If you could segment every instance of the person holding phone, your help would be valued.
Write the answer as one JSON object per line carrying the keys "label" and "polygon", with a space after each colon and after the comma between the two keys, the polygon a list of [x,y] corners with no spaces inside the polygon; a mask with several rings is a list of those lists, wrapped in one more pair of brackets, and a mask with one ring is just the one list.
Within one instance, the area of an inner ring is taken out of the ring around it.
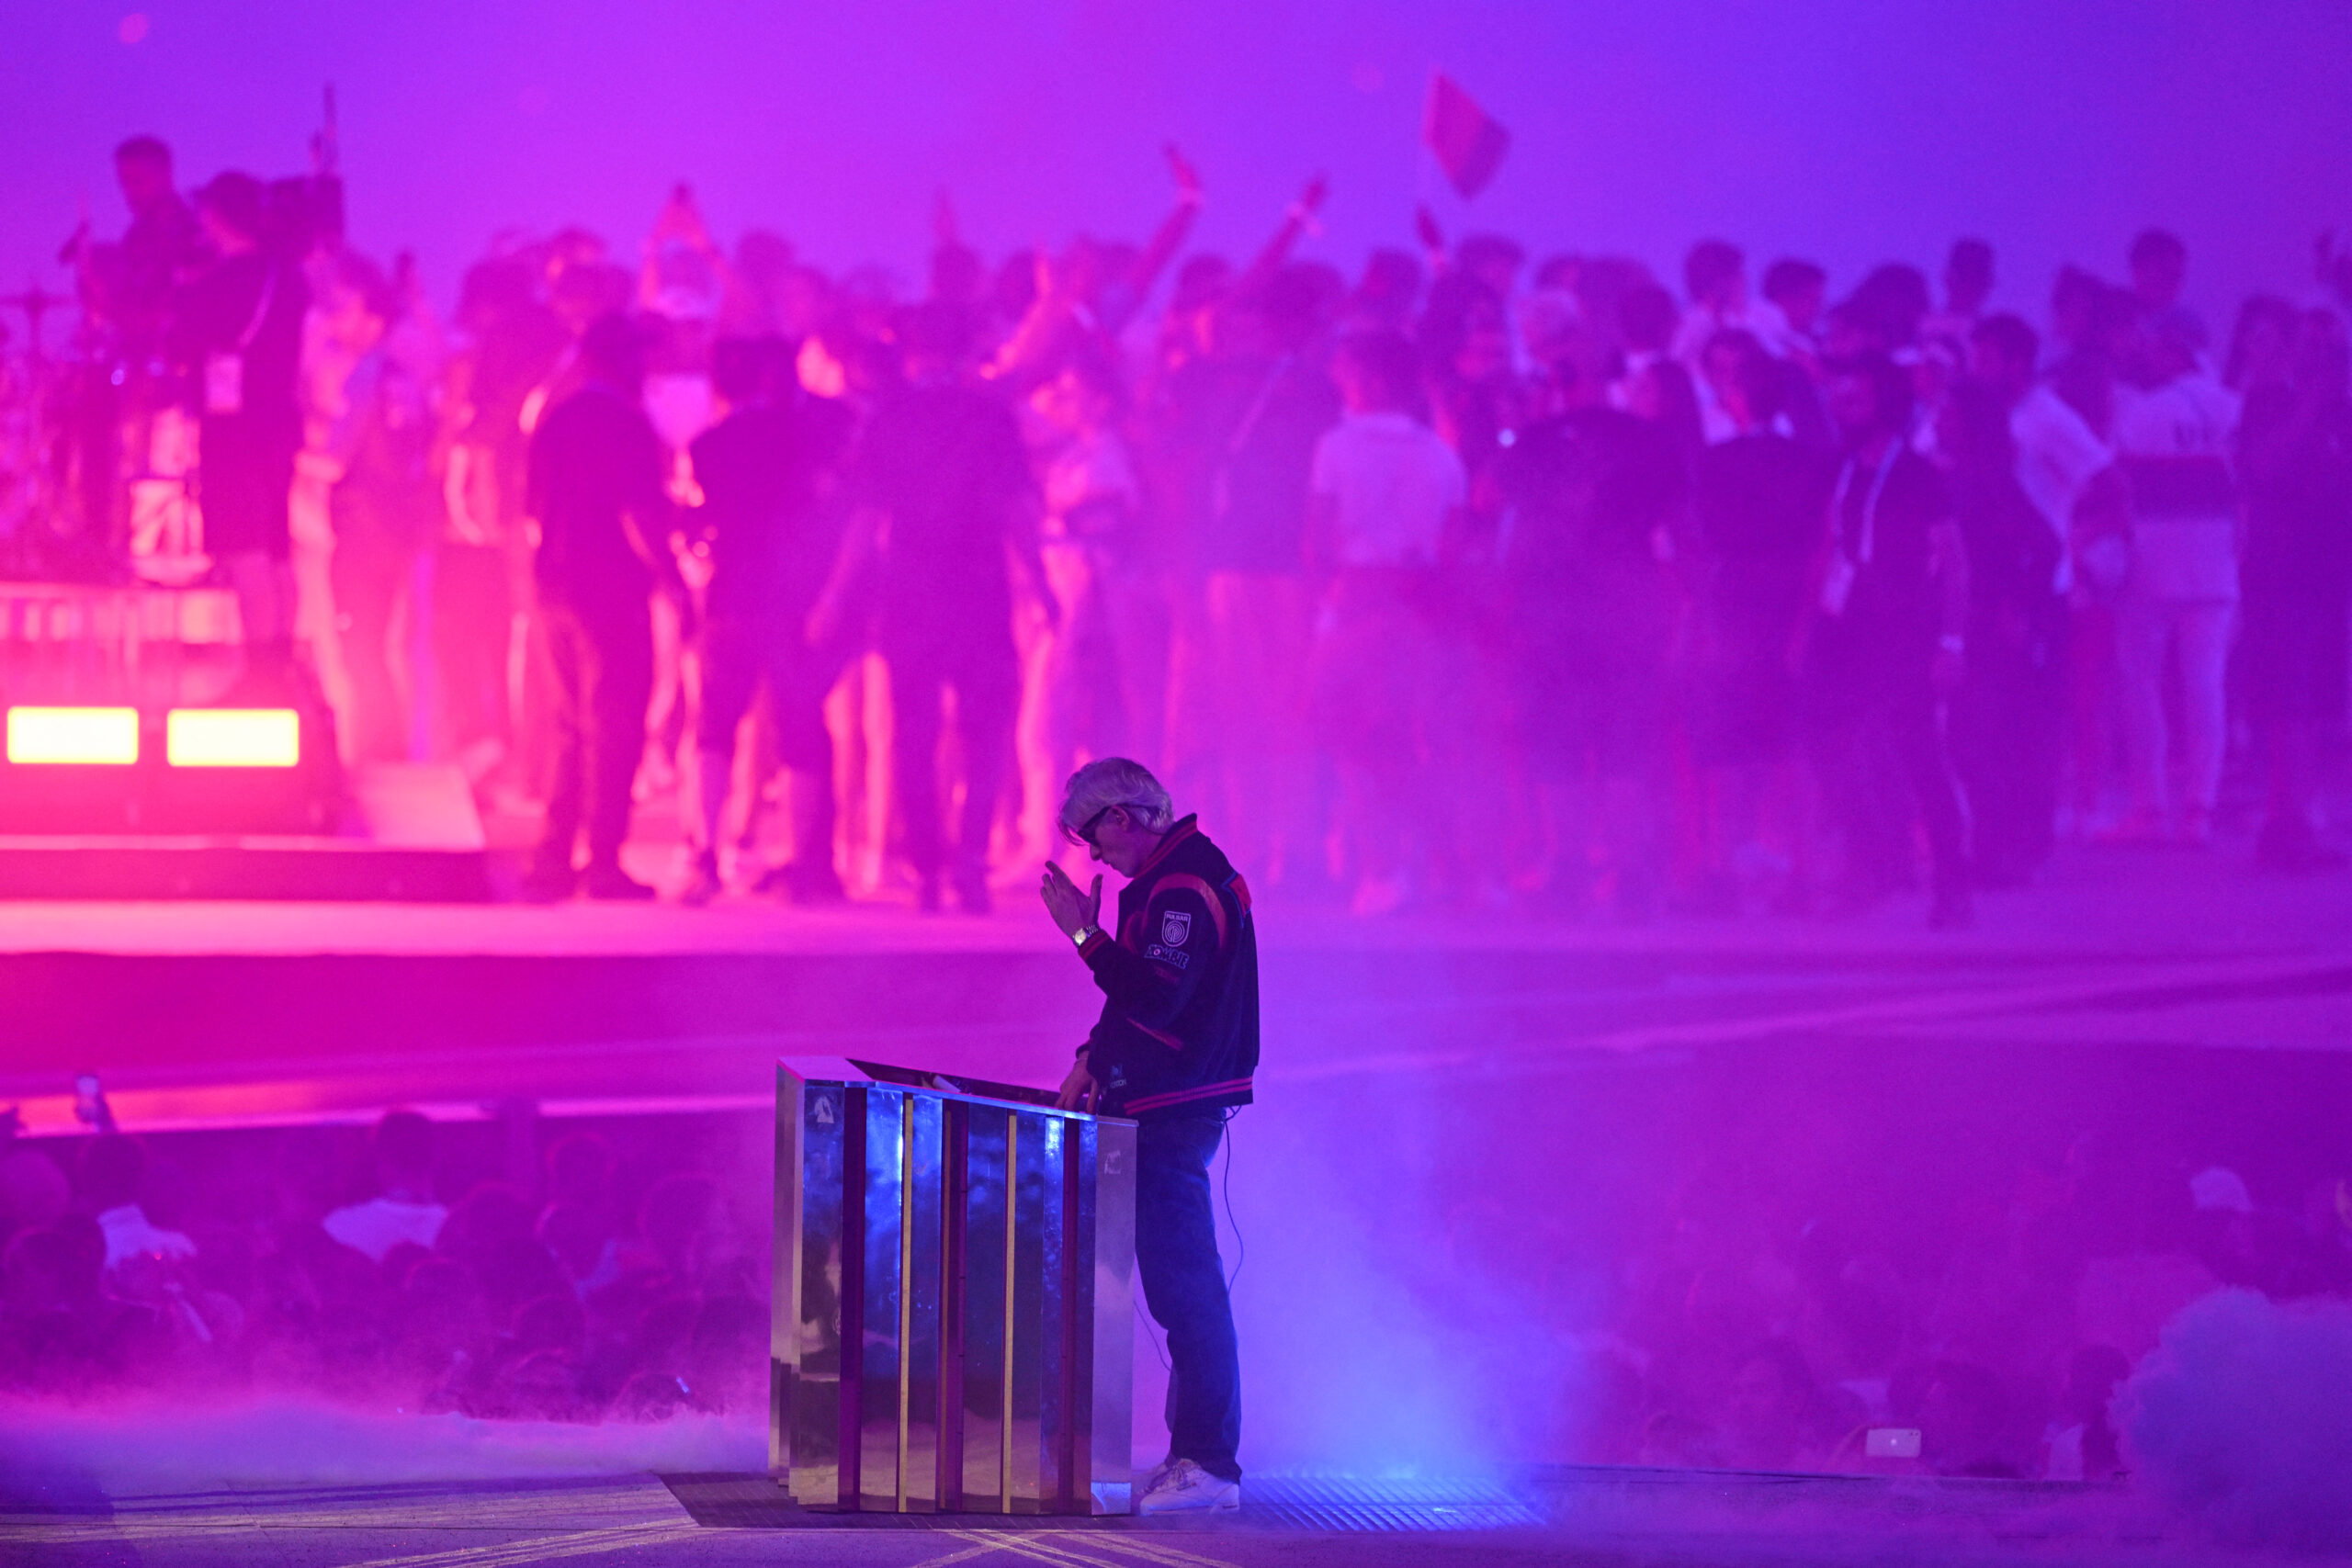
{"label": "person holding phone", "polygon": [[1227,1281],[1218,1252],[1209,1169],[1231,1111],[1250,1103],[1260,1043],[1255,927],[1248,885],[1190,816],[1177,820],[1168,793],[1140,763],[1116,757],[1090,762],[1069,777],[1058,819],[1062,834],[1129,880],[1118,896],[1113,927],[1102,923],[1102,875],[1083,889],[1057,863],[1046,863],[1040,894],[1056,925],[1071,940],[1105,997],[1103,1010],[1060,1090],[1060,1106],[1131,1117],[1136,1120],[1136,1256],[1147,1305],[1166,1332],[1171,1368],[1169,1404],[1170,1456],[1144,1485],[1136,1508],[1143,1514],[1237,1510],[1240,1503],[1238,1361]]}

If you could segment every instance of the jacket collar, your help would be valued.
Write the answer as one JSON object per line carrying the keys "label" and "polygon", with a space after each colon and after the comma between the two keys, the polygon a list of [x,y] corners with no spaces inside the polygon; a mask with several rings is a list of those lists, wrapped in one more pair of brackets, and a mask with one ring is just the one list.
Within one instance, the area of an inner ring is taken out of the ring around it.
{"label": "jacket collar", "polygon": [[1157,847],[1139,867],[1133,881],[1140,881],[1156,870],[1179,844],[1197,832],[1197,813],[1182,818],[1163,837]]}

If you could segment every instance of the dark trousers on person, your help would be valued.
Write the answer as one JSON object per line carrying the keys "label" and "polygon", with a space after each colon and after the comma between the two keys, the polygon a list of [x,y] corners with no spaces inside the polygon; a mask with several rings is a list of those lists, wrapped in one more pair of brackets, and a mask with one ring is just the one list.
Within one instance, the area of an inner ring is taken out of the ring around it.
{"label": "dark trousers on person", "polygon": [[1892,682],[1827,721],[1818,738],[1820,770],[1829,807],[1844,838],[1848,877],[1855,892],[1871,897],[1898,889],[1912,883],[1914,820],[1924,829],[1930,853],[1934,890],[1939,901],[1965,897],[1969,888],[1967,818],[1946,742],[1940,705],[1925,681]]}
{"label": "dark trousers on person", "polygon": [[842,663],[838,653],[808,649],[795,620],[715,615],[704,626],[696,740],[703,771],[706,853],[717,853],[718,806],[723,803],[740,725],[765,684],[778,759],[792,779],[792,863],[802,878],[826,883],[833,877],[835,808],[833,790],[834,747],[824,716],[825,701]]}
{"label": "dark trousers on person", "polygon": [[938,756],[945,690],[954,689],[965,778],[965,798],[953,854],[956,881],[984,885],[990,832],[1004,784],[1011,773],[1019,693],[1017,667],[1009,640],[1003,647],[885,646],[894,715],[893,779],[903,826],[907,858],[927,888],[933,888],[949,860],[940,800]]}
{"label": "dark trousers on person", "polygon": [[2048,860],[2052,845],[2064,739],[2065,689],[2064,609],[2059,604],[2047,635],[1971,638],[1967,684],[1953,704],[1954,761],[1966,785],[1974,877],[1984,886],[2011,886],[2026,881]]}
{"label": "dark trousers on person", "polygon": [[1171,1367],[1166,1412],[1170,1436],[1170,1459],[1190,1459],[1220,1479],[1239,1480],[1238,1451],[1240,1410],[1238,1344],[1217,1244],[1209,1167],[1225,1131],[1221,1119],[1206,1116],[1142,1122],[1138,1127],[1136,1199],[1136,1258],[1147,1306],[1164,1331]]}
{"label": "dark trousers on person", "polygon": [[591,608],[543,600],[537,611],[555,684],[555,769],[536,870],[550,876],[569,872],[575,841],[583,820],[588,829],[591,868],[615,867],[629,825],[632,782],[645,745],[645,716],[652,682],[652,649],[647,602],[637,600]]}

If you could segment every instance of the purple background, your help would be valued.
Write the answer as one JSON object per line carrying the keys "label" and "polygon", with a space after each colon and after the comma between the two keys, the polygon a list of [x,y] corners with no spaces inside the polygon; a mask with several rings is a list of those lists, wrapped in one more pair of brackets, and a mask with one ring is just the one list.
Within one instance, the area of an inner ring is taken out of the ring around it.
{"label": "purple background", "polygon": [[[121,226],[106,151],[122,134],[151,130],[175,143],[190,181],[227,165],[298,172],[326,80],[340,86],[354,239],[373,253],[414,246],[440,298],[497,229],[583,220],[632,250],[673,178],[691,177],[723,238],[755,221],[781,229],[824,265],[876,260],[915,277],[936,187],[953,189],[972,238],[989,253],[1083,229],[1140,237],[1167,195],[1156,148],[1180,141],[1211,183],[1201,240],[1233,250],[1254,243],[1309,169],[1333,174],[1329,233],[1307,248],[1352,268],[1367,244],[1404,240],[1413,200],[1433,182],[1415,140],[1429,71],[1447,68],[1512,129],[1516,148],[1474,219],[1547,248],[1617,249],[1668,264],[1701,232],[1725,232],[1761,261],[1788,249],[1826,261],[1840,286],[1877,259],[1934,261],[1955,232],[1984,232],[2002,249],[2003,298],[2039,311],[2052,268],[2070,258],[2116,275],[2130,232],[2151,220],[2177,227],[2193,247],[2192,299],[2221,319],[2248,286],[2301,287],[2315,230],[2352,220],[2352,9],[2329,0],[2267,0],[2260,6],[1846,0],[1763,6],[1711,0],[1325,0],[1270,5],[1259,0],[1039,0],[1014,6],[719,4],[719,0],[430,0],[365,5],[341,0],[10,0],[0,63],[0,125],[11,197],[0,223],[0,288],[63,278],[48,262],[86,197],[105,234]],[[123,16],[143,6],[145,39],[120,41]],[[1456,229],[1469,220],[1449,194],[1438,210]]]}

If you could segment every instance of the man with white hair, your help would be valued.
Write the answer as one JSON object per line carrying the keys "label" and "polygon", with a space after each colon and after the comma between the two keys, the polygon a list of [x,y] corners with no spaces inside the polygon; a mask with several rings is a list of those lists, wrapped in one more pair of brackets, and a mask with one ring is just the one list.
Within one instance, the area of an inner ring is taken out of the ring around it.
{"label": "man with white hair", "polygon": [[1114,757],[1091,762],[1070,776],[1058,818],[1062,834],[1129,879],[1118,896],[1114,928],[1101,926],[1102,875],[1082,890],[1057,863],[1046,864],[1040,894],[1057,927],[1071,939],[1107,999],[1061,1090],[1060,1105],[1136,1119],[1136,1252],[1146,1303],[1166,1332],[1171,1369],[1169,1403],[1170,1456],[1145,1485],[1137,1506],[1142,1514],[1236,1510],[1240,1505],[1238,1359],[1217,1239],[1208,1169],[1232,1110],[1250,1103],[1259,1044],[1256,942],[1250,895],[1242,878],[1189,816],[1176,820],[1167,790],[1139,763]]}

